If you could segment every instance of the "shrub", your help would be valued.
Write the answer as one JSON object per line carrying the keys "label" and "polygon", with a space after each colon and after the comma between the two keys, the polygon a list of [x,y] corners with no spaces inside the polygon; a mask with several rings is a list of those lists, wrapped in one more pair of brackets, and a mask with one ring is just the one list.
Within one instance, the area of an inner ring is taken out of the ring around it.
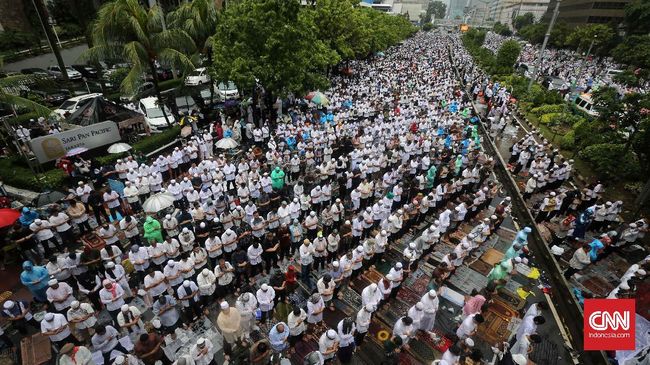
{"label": "shrub", "polygon": [[17,51],[27,49],[31,47],[39,45],[39,41],[38,37],[33,34],[18,31],[8,30],[0,32],[0,51]]}
{"label": "shrub", "polygon": [[602,143],[587,147],[579,154],[586,160],[590,162],[592,167],[601,177],[614,180],[631,179],[638,179],[642,174],[640,164],[636,155],[630,151],[624,152],[625,145],[621,144]]}
{"label": "shrub", "polygon": [[566,104],[552,104],[550,105],[544,105],[537,107],[533,108],[530,112],[538,116],[539,117],[545,114],[552,113],[561,113],[566,111],[567,109]]}
{"label": "shrub", "polygon": [[[171,142],[179,136],[180,132],[180,126],[175,126],[170,129],[158,134],[154,134],[143,139],[133,144],[133,151],[138,151],[147,154]],[[118,159],[124,157],[127,153],[121,154],[114,154],[98,157],[95,159],[101,164],[109,164],[113,163]]]}
{"label": "shrub", "polygon": [[429,31],[433,29],[433,24],[431,22],[424,24],[422,27],[422,29],[425,31]]}
{"label": "shrub", "polygon": [[560,146],[562,149],[569,150],[573,150],[575,147],[575,131],[573,130],[569,130],[562,138],[560,141]]}
{"label": "shrub", "polygon": [[562,113],[548,113],[541,116],[540,121],[541,124],[550,125],[556,125],[560,123],[562,117]]}
{"label": "shrub", "polygon": [[577,150],[581,150],[593,145],[611,142],[615,143],[618,139],[615,132],[604,123],[597,120],[588,122],[586,121],[579,122],[574,125],[575,137],[575,145]]}
{"label": "shrub", "polygon": [[46,189],[56,189],[65,186],[67,177],[63,170],[57,168],[47,171],[43,174],[39,175],[39,180],[26,165],[25,161],[20,157],[16,157],[0,160],[0,168],[2,180],[5,183],[12,186],[39,192]]}

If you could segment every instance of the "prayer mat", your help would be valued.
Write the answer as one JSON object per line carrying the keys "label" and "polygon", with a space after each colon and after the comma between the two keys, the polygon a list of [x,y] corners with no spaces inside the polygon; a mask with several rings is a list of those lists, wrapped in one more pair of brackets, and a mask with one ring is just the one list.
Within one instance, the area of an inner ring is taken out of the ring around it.
{"label": "prayer mat", "polygon": [[475,261],[469,267],[483,275],[487,276],[493,267],[494,266],[490,265],[480,259]]}
{"label": "prayer mat", "polygon": [[494,249],[498,251],[506,253],[505,252],[511,247],[512,243],[513,242],[499,237],[492,247]]}
{"label": "prayer mat", "polygon": [[458,230],[448,235],[448,239],[444,238],[443,237],[442,241],[448,244],[453,244],[453,242],[456,242],[456,244],[462,240],[462,239],[468,234],[460,230]]}
{"label": "prayer mat", "polygon": [[503,259],[504,255],[504,253],[503,253],[491,248],[486,251],[480,258],[480,260],[484,261],[486,263],[491,266],[493,266],[498,263]]}
{"label": "prayer mat", "polygon": [[423,274],[421,270],[420,271],[418,266],[418,270],[415,271],[410,273],[407,278],[405,278],[402,284],[406,286],[411,287]]}
{"label": "prayer mat", "polygon": [[[337,328],[339,322],[349,316],[335,306],[335,310],[333,311],[330,310],[329,307],[326,307],[323,313],[323,322],[330,328]],[[356,318],[356,314],[355,316],[354,320]]]}
{"label": "prayer mat", "polygon": [[441,289],[440,296],[445,299],[454,304],[461,307],[464,305],[465,296],[457,292],[452,289],[445,286],[444,285]]}
{"label": "prayer mat", "polygon": [[279,302],[274,308],[274,318],[282,322],[287,322],[288,314],[292,311],[292,307],[288,304],[283,302]]}
{"label": "prayer mat", "polygon": [[508,242],[512,243],[516,236],[517,232],[508,228],[504,227],[503,228],[503,224],[496,233],[500,238]]}
{"label": "prayer mat", "polygon": [[503,288],[503,289],[508,291],[512,293],[517,293],[517,290],[524,285],[517,281],[510,279],[512,280],[508,280]]}
{"label": "prayer mat", "polygon": [[488,279],[483,275],[473,270],[466,266],[459,266],[455,271],[451,277],[448,281],[448,284],[458,289],[461,293],[466,294],[470,294],[475,288],[478,292],[487,285]]}
{"label": "prayer mat", "polygon": [[435,246],[434,251],[431,255],[432,258],[438,262],[441,262],[443,257],[447,254],[451,253],[453,251],[454,247],[450,245],[446,244],[439,244]]}
{"label": "prayer mat", "polygon": [[[634,261],[628,261],[624,259],[617,255],[610,255],[607,261],[607,267],[606,271],[609,273],[614,273],[618,279],[625,273],[630,266],[630,262],[636,262]],[[604,262],[604,260],[599,262]]]}
{"label": "prayer mat", "polygon": [[51,345],[49,337],[39,333],[23,338],[20,343],[22,364],[29,365],[37,365],[46,363],[52,358]]}
{"label": "prayer mat", "polygon": [[605,297],[614,289],[613,285],[602,278],[598,276],[583,276],[580,280],[580,282],[583,286],[597,297]]}
{"label": "prayer mat", "polygon": [[365,287],[371,284],[371,282],[362,274],[356,277],[352,282],[354,285],[350,287],[352,288],[360,294]]}
{"label": "prayer mat", "polygon": [[[403,351],[399,353],[398,359],[398,363],[401,365],[418,365],[422,364],[422,362],[416,358],[413,354],[406,351]],[[413,350],[408,350],[411,351]]]}
{"label": "prayer mat", "polygon": [[384,275],[380,272],[374,268],[371,268],[362,274],[370,283],[376,283],[380,281],[380,280],[384,278]]}
{"label": "prayer mat", "polygon": [[[403,285],[402,285],[398,293],[397,298],[398,299],[411,306],[415,305],[421,299],[422,295],[415,292],[409,288],[408,288]],[[426,283],[425,286],[426,288]]]}
{"label": "prayer mat", "polygon": [[425,262],[421,262],[419,266],[418,265],[418,270],[421,270],[426,276],[431,277],[435,268],[434,266],[430,264]]}
{"label": "prayer mat", "polygon": [[460,320],[459,316],[462,311],[462,307],[453,303],[441,296],[440,297],[440,305],[436,315],[436,319],[434,327],[441,334],[448,338],[455,336],[455,332],[459,325]]}
{"label": "prayer mat", "polygon": [[370,335],[367,335],[364,341],[361,346],[358,346],[355,355],[358,361],[355,363],[366,364],[381,364],[385,359],[385,353],[382,347],[381,347],[375,342],[369,339]]}
{"label": "prayer mat", "polygon": [[408,342],[409,348],[406,352],[412,355],[416,359],[417,359],[419,364],[430,364],[434,360],[441,355],[438,351],[434,350],[432,341],[423,341],[420,337],[415,337]]}
{"label": "prayer mat", "polygon": [[407,286],[410,289],[420,297],[427,291],[427,287],[430,281],[430,277],[428,276],[423,275],[417,279],[413,284]]}
{"label": "prayer mat", "polygon": [[530,360],[534,361],[535,364],[555,365],[560,363],[560,364],[565,362],[561,360],[561,354],[564,352],[558,349],[558,345],[547,338],[542,338],[541,342],[533,346],[533,352],[529,356]]}
{"label": "prayer mat", "polygon": [[524,308],[526,304],[526,300],[521,298],[514,292],[502,288],[498,290],[498,294],[494,299],[494,301],[498,301],[508,305],[513,308],[517,311],[519,311]]}
{"label": "prayer mat", "polygon": [[333,302],[336,308],[342,312],[351,317],[356,318],[356,314],[358,313],[359,307],[353,307],[342,301],[334,298]]}
{"label": "prayer mat", "polygon": [[464,222],[459,226],[458,230],[464,232],[464,236],[470,233],[474,227],[473,225]]}
{"label": "prayer mat", "polygon": [[508,339],[511,333],[508,329],[508,325],[511,317],[516,316],[516,312],[498,302],[494,302],[484,314],[485,322],[478,327],[477,337],[490,344],[498,343]]}
{"label": "prayer mat", "polygon": [[350,307],[357,309],[361,307],[362,302],[361,295],[354,290],[350,290],[350,288],[343,288],[338,292],[341,296],[340,300]]}
{"label": "prayer mat", "polygon": [[382,321],[377,320],[374,315],[369,326],[368,334],[366,335],[365,340],[371,340],[376,344],[383,348],[383,341],[389,339],[392,334],[392,327],[389,327]]}
{"label": "prayer mat", "polygon": [[440,330],[434,328],[432,332],[436,335],[432,337],[430,334],[423,332],[418,332],[417,338],[426,343],[442,354],[453,344],[452,340],[444,336]]}
{"label": "prayer mat", "polygon": [[310,339],[306,340],[307,336],[305,336],[302,341],[298,342],[293,348],[296,352],[289,356],[292,364],[303,364],[305,356],[309,354],[309,353],[313,351],[318,350],[318,345],[317,340]]}
{"label": "prayer mat", "polygon": [[388,325],[392,328],[398,319],[406,315],[408,311],[412,305],[406,303],[399,300],[392,300],[385,305],[381,310],[376,312],[379,319],[381,319]]}

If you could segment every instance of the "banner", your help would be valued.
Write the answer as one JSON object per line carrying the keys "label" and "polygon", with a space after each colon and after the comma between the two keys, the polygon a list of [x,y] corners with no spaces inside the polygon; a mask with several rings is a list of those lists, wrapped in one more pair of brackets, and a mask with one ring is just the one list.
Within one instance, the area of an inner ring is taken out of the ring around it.
{"label": "banner", "polygon": [[113,143],[121,139],[118,126],[115,122],[109,121],[93,124],[88,126],[66,131],[61,133],[35,138],[30,141],[30,146],[39,163],[44,163],[64,156],[70,150],[77,148],[84,148],[91,149]]}

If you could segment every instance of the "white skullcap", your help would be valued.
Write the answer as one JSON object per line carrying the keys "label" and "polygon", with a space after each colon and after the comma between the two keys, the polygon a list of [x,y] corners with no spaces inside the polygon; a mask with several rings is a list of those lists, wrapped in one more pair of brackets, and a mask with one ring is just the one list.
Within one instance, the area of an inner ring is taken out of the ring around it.
{"label": "white skullcap", "polygon": [[48,281],[48,285],[51,286],[58,284],[58,280],[56,279],[52,279]]}
{"label": "white skullcap", "polygon": [[465,344],[470,347],[473,347],[474,345],[474,341],[470,338],[466,338],[465,340]]}
{"label": "white skullcap", "polygon": [[185,226],[182,230],[183,233],[188,233],[189,231],[190,230],[186,227]]}
{"label": "white skullcap", "polygon": [[516,257],[514,258],[515,262],[520,263],[522,262],[522,258],[520,257]]}
{"label": "white skullcap", "polygon": [[263,291],[267,291],[269,287],[267,284],[263,284],[262,283],[261,288]]}
{"label": "white skullcap", "polygon": [[183,282],[183,286],[188,287],[190,286],[191,282],[188,280],[184,280]]}
{"label": "white skullcap", "polygon": [[54,318],[54,314],[49,312],[45,314],[44,319],[49,322],[50,320],[51,322]]}
{"label": "white skullcap", "polygon": [[206,268],[202,270],[202,275],[204,276],[208,276],[210,272],[211,271]]}
{"label": "white skullcap", "polygon": [[336,331],[332,330],[334,329],[329,329],[326,334],[329,339],[335,339],[336,337]]}
{"label": "white skullcap", "polygon": [[14,303],[13,301],[9,300],[5,302],[3,306],[5,309],[9,309],[13,308],[15,304]]}
{"label": "white skullcap", "polygon": [[339,267],[339,262],[337,261],[333,261],[332,263],[333,267]]}
{"label": "white skullcap", "polygon": [[401,269],[403,266],[401,262],[399,262],[395,264],[395,266],[397,269]]}
{"label": "white skullcap", "polygon": [[424,306],[422,302],[417,302],[415,306],[417,308],[415,309],[421,310],[425,307]]}
{"label": "white skullcap", "polygon": [[225,301],[221,302],[220,306],[222,310],[225,310],[229,308],[230,307],[228,303],[224,300]]}
{"label": "white skullcap", "polygon": [[437,296],[437,294],[436,290],[432,289],[430,290],[429,290],[428,294],[430,295],[428,296],[435,297]]}
{"label": "white skullcap", "polygon": [[129,310],[129,305],[127,304],[125,304],[121,306],[121,311],[125,312]]}
{"label": "white skullcap", "polygon": [[113,364],[119,365],[124,364],[125,360],[125,357],[122,355],[118,355],[114,360]]}
{"label": "white skullcap", "polygon": [[197,340],[197,345],[199,346],[203,346],[205,343],[205,338],[201,337]]}
{"label": "white skullcap", "polygon": [[409,247],[412,249],[414,249],[418,246],[414,243],[416,242],[411,242],[410,244],[409,242]]}
{"label": "white skullcap", "polygon": [[371,283],[373,284],[369,284],[371,285],[369,286],[372,291],[378,290],[377,289],[377,284],[375,283]]}

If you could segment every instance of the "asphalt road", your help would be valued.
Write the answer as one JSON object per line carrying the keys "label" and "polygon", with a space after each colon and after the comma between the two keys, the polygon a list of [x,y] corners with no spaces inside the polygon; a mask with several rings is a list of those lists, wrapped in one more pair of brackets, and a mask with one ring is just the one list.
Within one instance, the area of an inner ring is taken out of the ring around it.
{"label": "asphalt road", "polygon": [[[44,69],[51,65],[56,65],[56,59],[52,53],[48,53],[11,63],[5,63],[3,70],[16,72],[26,68],[42,68]],[[61,52],[65,65],[71,65],[77,63],[78,59],[82,52],[88,48],[86,44],[82,44],[71,48],[63,49]]]}

